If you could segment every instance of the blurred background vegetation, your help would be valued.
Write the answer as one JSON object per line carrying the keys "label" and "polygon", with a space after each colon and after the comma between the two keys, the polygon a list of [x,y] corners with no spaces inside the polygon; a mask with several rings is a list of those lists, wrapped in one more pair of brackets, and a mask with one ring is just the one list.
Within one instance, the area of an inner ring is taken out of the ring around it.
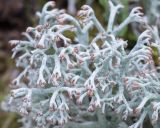
{"label": "blurred background vegetation", "polygon": [[[15,64],[11,57],[12,52],[11,51],[12,47],[9,45],[8,41],[12,39],[21,39],[21,32],[25,31],[28,26],[36,26],[37,22],[37,18],[36,18],[35,14],[37,10],[40,11],[42,7],[47,0],[0,0],[0,102],[2,101],[7,94],[9,94],[9,87],[11,80],[15,77],[18,72],[18,71],[15,66]],[[93,8],[95,11],[97,17],[104,26],[107,26],[108,17],[109,13],[108,4],[108,0],[55,0],[57,4],[57,8],[64,8],[70,13],[75,16],[77,10],[84,4],[90,4]],[[122,13],[119,14],[117,20],[116,18],[116,23],[120,23],[128,16],[129,10],[136,6],[142,6],[144,9],[144,13],[147,14],[150,20],[150,24],[160,24],[160,23],[156,21],[159,20],[159,14],[160,6],[156,5],[155,1],[159,1],[157,0],[153,0],[153,3],[151,2],[152,0],[112,0],[115,4],[121,2],[125,7],[126,8],[122,9]],[[4,112],[0,109],[0,128],[16,128],[20,126],[20,125],[21,124],[17,123],[18,115],[11,113]],[[127,27],[124,30],[119,33],[119,37],[123,38],[129,42],[129,47],[132,47],[136,41],[136,32],[133,30],[143,31],[143,30],[142,26],[139,26],[131,25]],[[94,34],[96,30],[93,30],[93,35],[91,36],[94,36]],[[135,28],[136,26],[136,29],[132,29]]]}

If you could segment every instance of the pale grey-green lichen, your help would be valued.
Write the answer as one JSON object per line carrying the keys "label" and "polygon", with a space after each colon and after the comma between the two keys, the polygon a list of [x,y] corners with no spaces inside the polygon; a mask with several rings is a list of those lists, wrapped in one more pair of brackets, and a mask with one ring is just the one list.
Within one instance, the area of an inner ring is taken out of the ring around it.
{"label": "pale grey-green lichen", "polygon": [[[13,49],[13,59],[16,55],[16,65],[24,69],[12,83],[13,90],[11,91],[10,106],[10,110],[21,114],[22,118],[23,128],[29,128],[33,127],[42,128],[60,127],[85,128],[107,128],[105,127],[114,128],[142,128],[143,126],[144,119],[149,117],[152,124],[155,128],[160,127],[158,113],[159,115],[160,103],[160,87],[159,68],[155,64],[152,55],[153,51],[151,47],[152,46],[156,47],[160,52],[158,29],[147,26],[147,29],[138,37],[137,42],[133,49],[128,52],[126,49],[127,45],[127,41],[119,38],[117,34],[126,26],[130,23],[137,22],[140,24],[145,24],[145,21],[142,16],[141,8],[137,7],[132,10],[127,18],[121,24],[114,26],[115,15],[124,7],[121,5],[115,5],[109,0],[110,10],[110,14],[107,29],[98,21],[91,7],[87,5],[82,6],[80,11],[77,13],[78,19],[68,14],[63,10],[55,9],[55,2],[49,2],[44,5],[42,12],[38,12],[39,20],[39,24],[35,27],[28,27],[26,32],[22,34],[28,39],[24,40],[14,40],[10,41],[11,45],[16,45]],[[89,31],[94,28],[98,29],[95,37],[91,37]],[[126,120],[130,120],[132,116],[137,120],[129,124]],[[72,33],[75,38],[70,38],[66,33]],[[2,106],[6,106],[5,102]],[[109,119],[105,117],[111,117]]]}

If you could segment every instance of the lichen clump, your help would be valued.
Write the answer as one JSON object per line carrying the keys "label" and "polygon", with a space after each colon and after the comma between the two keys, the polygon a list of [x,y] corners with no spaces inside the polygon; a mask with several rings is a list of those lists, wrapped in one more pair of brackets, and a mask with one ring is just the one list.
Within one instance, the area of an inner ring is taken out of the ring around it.
{"label": "lichen clump", "polygon": [[[55,6],[55,2],[49,2],[44,5],[42,12],[38,12],[39,20],[39,24],[35,27],[28,27],[27,30],[23,34],[26,38],[26,40],[13,40],[9,42],[16,47],[13,48],[13,58],[16,57],[16,65],[24,70],[14,79],[12,83],[13,90],[11,91],[10,106],[12,111],[16,111],[22,115],[22,122],[24,128],[36,127],[41,128],[59,127],[59,125],[64,125],[64,127],[98,127],[111,127],[113,124],[120,128],[138,128],[143,126],[144,119],[149,117],[150,121],[153,126],[160,126],[158,122],[159,118],[158,117],[160,106],[160,101],[159,97],[160,93],[159,71],[159,67],[155,65],[153,57],[153,47],[157,49],[157,54],[159,54],[159,39],[157,27],[152,28],[147,25],[143,17],[143,13],[141,11],[141,7],[137,7],[132,9],[128,17],[119,25],[114,25],[115,18],[116,14],[124,7],[121,5],[115,5],[109,0],[110,12],[107,29],[103,27],[96,17],[91,7],[87,5],[82,6],[80,11],[77,12],[77,19],[68,14],[63,10],[58,10]],[[146,25],[146,29],[137,39],[136,45],[130,51],[126,50],[128,42],[118,37],[118,33],[125,27],[132,22],[136,22],[140,25]],[[90,30],[97,29],[96,37],[90,37]],[[111,117],[111,121],[106,119],[107,115]],[[135,121],[126,122],[134,117]]]}

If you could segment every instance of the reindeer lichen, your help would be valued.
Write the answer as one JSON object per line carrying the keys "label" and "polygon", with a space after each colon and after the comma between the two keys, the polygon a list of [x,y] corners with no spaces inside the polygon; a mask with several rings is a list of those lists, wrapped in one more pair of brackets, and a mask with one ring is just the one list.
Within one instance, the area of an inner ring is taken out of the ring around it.
{"label": "reindeer lichen", "polygon": [[[22,34],[26,37],[26,40],[14,40],[10,41],[10,45],[14,45],[12,58],[16,57],[16,66],[25,69],[12,81],[12,86],[10,102],[10,110],[21,114],[22,118],[23,128],[29,128],[34,127],[41,128],[62,127],[61,125],[66,128],[68,127],[78,128],[82,127],[89,128],[104,128],[108,127],[127,128],[143,128],[144,119],[149,118],[153,126],[156,128],[160,127],[159,121],[160,97],[160,86],[159,67],[155,66],[155,62],[153,58],[153,47],[157,49],[157,54],[159,54],[160,48],[158,32],[157,28],[145,27],[147,28],[138,38],[135,46],[129,51],[126,49],[128,42],[118,37],[118,33],[122,30],[129,24],[136,21],[139,25],[146,24],[141,11],[141,7],[137,7],[132,9],[129,15],[123,22],[118,25],[114,25],[116,15],[123,7],[123,5],[115,5],[109,0],[110,12],[107,28],[103,27],[96,17],[92,8],[87,5],[82,6],[80,11],[78,11],[76,18],[68,14],[63,10],[58,10],[55,6],[55,2],[49,2],[44,5],[42,12],[38,12],[39,20],[39,24],[35,27],[28,27],[26,31]],[[89,35],[93,28],[97,29],[94,39]],[[70,32],[74,38],[71,38],[65,34]],[[127,121],[134,117],[136,121]]]}

